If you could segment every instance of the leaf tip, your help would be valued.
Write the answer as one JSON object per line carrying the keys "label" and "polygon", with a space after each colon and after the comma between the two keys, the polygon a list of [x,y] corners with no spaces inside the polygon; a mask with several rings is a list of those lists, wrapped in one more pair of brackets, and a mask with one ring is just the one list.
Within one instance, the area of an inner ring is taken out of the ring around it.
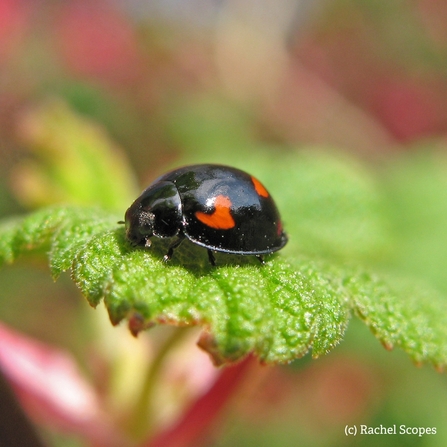
{"label": "leaf tip", "polygon": [[394,344],[389,341],[381,340],[381,343],[384,348],[388,351],[392,351],[394,348]]}
{"label": "leaf tip", "polygon": [[146,321],[142,315],[139,313],[135,312],[129,317],[128,322],[128,326],[129,330],[134,337],[137,337],[140,332],[144,330],[150,329],[156,325],[153,321]]}
{"label": "leaf tip", "polygon": [[214,366],[218,367],[235,363],[236,362],[242,360],[242,357],[234,358],[229,358],[224,355],[219,348],[217,342],[215,338],[211,333],[207,331],[203,331],[200,336],[197,345],[203,350],[208,353]]}
{"label": "leaf tip", "polygon": [[117,326],[121,321],[127,317],[128,313],[129,310],[127,305],[117,306],[107,306],[107,303],[106,305],[111,323],[113,326]]}
{"label": "leaf tip", "polygon": [[62,272],[60,269],[53,267],[55,266],[50,265],[50,270],[51,276],[54,282],[56,282],[59,278]]}

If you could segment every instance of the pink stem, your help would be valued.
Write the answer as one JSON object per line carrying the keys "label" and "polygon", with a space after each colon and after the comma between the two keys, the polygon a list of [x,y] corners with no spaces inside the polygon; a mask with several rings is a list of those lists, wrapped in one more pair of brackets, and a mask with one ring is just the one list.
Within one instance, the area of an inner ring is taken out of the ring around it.
{"label": "pink stem", "polygon": [[205,433],[217,418],[227,402],[234,394],[250,369],[253,365],[254,361],[253,357],[248,357],[236,365],[225,368],[217,379],[213,386],[187,409],[182,417],[174,426],[159,434],[148,442],[142,445],[142,447],[188,447],[192,446],[197,447],[206,439]]}

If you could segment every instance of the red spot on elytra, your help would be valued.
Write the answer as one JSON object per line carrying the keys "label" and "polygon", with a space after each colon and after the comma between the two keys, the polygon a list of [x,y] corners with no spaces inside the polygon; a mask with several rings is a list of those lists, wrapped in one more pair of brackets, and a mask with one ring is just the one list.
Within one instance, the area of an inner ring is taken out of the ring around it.
{"label": "red spot on elytra", "polygon": [[267,197],[269,197],[269,194],[265,187],[261,184],[261,182],[254,177],[251,177],[252,181],[256,191],[258,194],[259,195],[266,198]]}
{"label": "red spot on elytra", "polygon": [[279,236],[281,235],[283,231],[283,227],[282,222],[281,220],[278,220],[277,225],[277,235]]}
{"label": "red spot on elytra", "polygon": [[212,214],[197,211],[195,215],[198,220],[206,225],[215,229],[230,229],[235,226],[235,222],[230,212],[231,204],[231,200],[227,197],[222,195],[218,195],[214,200],[214,210]]}

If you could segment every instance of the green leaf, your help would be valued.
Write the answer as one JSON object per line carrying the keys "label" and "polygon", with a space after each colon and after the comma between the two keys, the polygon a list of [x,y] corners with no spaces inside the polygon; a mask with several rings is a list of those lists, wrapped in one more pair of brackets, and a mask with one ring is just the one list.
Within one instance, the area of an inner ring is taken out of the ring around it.
{"label": "green leaf", "polygon": [[134,249],[125,240],[123,227],[113,229],[114,218],[94,209],[62,207],[40,211],[26,218],[15,229],[15,236],[7,227],[1,235],[2,259],[12,260],[11,252],[16,256],[26,251],[47,247],[54,276],[71,267],[73,279],[94,307],[104,298],[112,321],[115,325],[125,318],[139,318],[145,326],[154,323],[166,323],[180,325],[202,324],[209,335],[202,337],[201,344],[211,353],[217,363],[238,360],[253,351],[265,362],[286,362],[303,355],[310,349],[318,356],[327,352],[341,340],[348,321],[348,310],[334,279],[323,274],[309,262],[303,261],[289,264],[274,256],[264,268],[248,259],[243,264],[222,262],[233,261],[238,257],[217,256],[221,267],[210,268],[204,250],[185,241],[185,250],[178,249],[175,261],[168,265],[161,261],[167,245],[155,241],[151,250]]}
{"label": "green leaf", "polygon": [[[327,352],[341,340],[348,320],[348,311],[330,280],[313,268],[306,261],[294,267],[277,259],[273,259],[264,267],[250,264],[242,265],[227,264],[211,270],[207,267],[195,272],[189,270],[180,265],[165,267],[158,258],[141,251],[133,251],[125,262],[121,262],[114,271],[105,300],[112,318],[116,321],[135,312],[145,321],[166,322],[182,325],[201,324],[213,335],[206,333],[199,344],[214,356],[216,363],[237,360],[254,351],[264,362],[285,362],[301,356],[311,348],[315,357]],[[122,300],[123,295],[131,296],[131,300]]]}
{"label": "green leaf", "polygon": [[16,235],[18,226],[20,225],[20,219],[9,219],[1,223],[0,229],[0,266],[7,263],[12,263],[15,258],[13,247],[13,241]]}
{"label": "green leaf", "polygon": [[47,252],[54,276],[69,268],[74,281],[94,307],[104,298],[112,322],[116,324],[127,318],[134,333],[154,324],[201,325],[204,330],[199,344],[211,354],[216,364],[236,361],[253,352],[265,363],[288,362],[311,351],[314,358],[326,353],[341,341],[352,310],[365,321],[385,346],[401,346],[416,362],[427,361],[440,368],[447,363],[447,305],[440,297],[426,289],[422,293],[413,287],[391,288],[383,281],[363,271],[304,258],[286,258],[280,254],[269,257],[265,266],[250,258],[217,254],[217,268],[209,265],[205,250],[187,241],[178,248],[172,261],[167,264],[162,261],[169,241],[155,240],[151,249],[135,249],[126,242],[123,227],[116,224],[117,217],[93,208],[75,207],[55,207],[39,211],[18,222],[7,222],[0,228],[0,261],[9,262],[29,251]]}
{"label": "green leaf", "polygon": [[[447,357],[447,304],[446,299],[425,284],[423,285],[399,278],[390,279],[386,282],[374,275],[362,273],[347,279],[345,284],[351,295],[352,306],[357,315],[370,327],[372,331],[387,349],[399,347],[409,354],[415,363],[429,362],[441,370],[445,366]],[[388,285],[392,282],[393,286]]]}

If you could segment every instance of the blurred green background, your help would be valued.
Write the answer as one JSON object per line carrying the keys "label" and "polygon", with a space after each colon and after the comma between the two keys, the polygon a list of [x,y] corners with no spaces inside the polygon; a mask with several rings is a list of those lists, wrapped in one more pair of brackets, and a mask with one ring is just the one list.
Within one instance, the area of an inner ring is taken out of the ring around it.
{"label": "blurred green background", "polygon": [[[388,229],[398,250],[388,259],[361,259],[386,271],[389,266],[426,281],[446,294],[447,153],[447,3],[441,0],[392,1],[366,0],[281,0],[273,1],[225,0],[107,0],[102,1],[0,0],[0,216],[22,214],[45,203],[45,197],[30,193],[37,186],[29,181],[28,164],[41,156],[42,148],[33,146],[28,111],[54,99],[101,128],[131,162],[140,188],[175,163],[218,160],[231,164],[244,159],[244,166],[256,165],[256,156],[267,151],[272,158],[271,169],[281,169],[281,156],[304,149],[310,158],[314,148],[327,148],[359,159],[371,172],[388,200],[383,213],[393,214],[393,227]],[[344,343],[329,355],[314,362],[305,358],[285,366],[260,371],[258,378],[241,394],[208,444],[215,446],[373,446],[447,446],[447,397],[445,376],[427,367],[415,368],[402,352],[386,352],[362,324],[352,321]],[[20,262],[0,271],[0,319],[34,337],[72,350],[87,370],[88,346],[95,332],[91,311],[65,275],[54,285],[46,268],[38,262]],[[344,426],[356,424],[437,427],[437,435],[395,435],[344,437]],[[78,445],[74,439],[47,431],[56,446]]]}

